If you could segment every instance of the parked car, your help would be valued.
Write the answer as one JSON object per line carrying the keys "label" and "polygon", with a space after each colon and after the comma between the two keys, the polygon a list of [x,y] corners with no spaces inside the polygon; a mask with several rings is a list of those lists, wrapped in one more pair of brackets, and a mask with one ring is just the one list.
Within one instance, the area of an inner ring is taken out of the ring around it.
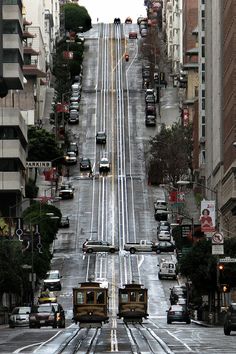
{"label": "parked car", "polygon": [[80,93],[73,93],[70,98],[70,102],[79,102],[81,97]]}
{"label": "parked car", "polygon": [[[61,284],[61,276],[59,270],[51,270],[46,273],[46,277],[43,282],[43,286],[45,290],[47,289],[50,291],[58,290],[60,291],[62,287]],[[50,296],[52,295],[51,293]],[[45,295],[44,293],[43,295]]]}
{"label": "parked car", "polygon": [[157,199],[154,203],[154,209],[155,211],[160,210],[168,211],[167,210],[167,202],[165,200]]}
{"label": "parked car", "polygon": [[39,328],[43,326],[52,326],[53,328],[57,328],[57,315],[54,307],[53,304],[49,303],[45,303],[35,306],[33,306],[30,313],[29,318],[29,327],[32,328]]}
{"label": "parked car", "polygon": [[176,247],[175,246],[172,242],[164,241],[159,242],[156,246],[156,251],[157,253],[166,252],[172,252],[174,251]]}
{"label": "parked car", "polygon": [[129,34],[129,39],[137,39],[138,37],[137,32],[135,31],[130,31]]}
{"label": "parked car", "polygon": [[106,133],[103,131],[99,131],[98,133],[97,131],[96,138],[96,143],[99,144],[106,144]]}
{"label": "parked car", "polygon": [[60,221],[59,223],[59,227],[62,228],[69,228],[70,224],[70,220],[68,216],[62,216]]}
{"label": "parked car", "polygon": [[73,165],[77,164],[77,157],[75,152],[70,151],[69,153],[68,151],[65,157],[65,164],[68,165]]}
{"label": "parked car", "polygon": [[169,309],[167,311],[167,324],[171,324],[173,322],[186,322],[186,324],[190,324],[191,323],[190,314],[189,310],[184,306],[178,305],[171,305]]}
{"label": "parked car", "polygon": [[236,303],[231,303],[226,312],[224,319],[224,334],[226,335],[230,335],[231,331],[236,331]]}
{"label": "parked car", "polygon": [[148,103],[155,103],[155,96],[151,94],[150,95],[146,95],[145,98],[145,102]]}
{"label": "parked car", "polygon": [[19,307],[15,307],[12,311],[9,318],[9,327],[11,328],[25,326],[29,326],[29,316],[31,309],[31,307],[29,306],[17,306]]}
{"label": "parked car", "polygon": [[172,305],[177,304],[180,298],[187,298],[187,289],[185,285],[174,285],[170,290],[170,302]]}
{"label": "parked car", "polygon": [[83,243],[82,250],[82,251],[86,253],[101,252],[107,252],[114,253],[120,249],[117,246],[113,245],[108,242],[104,241],[99,241],[87,240]]}
{"label": "parked car", "polygon": [[142,38],[147,37],[148,33],[148,32],[147,28],[142,28],[140,32]]}
{"label": "parked car", "polygon": [[155,115],[156,117],[156,104],[154,103],[146,103],[146,109],[145,107],[146,115]]}
{"label": "parked car", "polygon": [[78,147],[78,146],[76,142],[70,142],[68,147],[67,148],[67,152],[75,152],[78,157],[78,150],[79,152]]}
{"label": "parked car", "polygon": [[46,290],[41,292],[39,297],[38,298],[38,303],[41,304],[49,303],[53,302],[57,302],[57,296],[51,291]]}
{"label": "parked car", "polygon": [[71,185],[62,185],[60,190],[59,191],[59,197],[62,199],[73,199],[74,197],[74,190],[69,186]]}
{"label": "parked car", "polygon": [[73,109],[71,110],[70,110],[69,114],[68,123],[73,124],[78,124],[79,122],[79,112],[77,110]]}
{"label": "parked car", "polygon": [[159,241],[171,241],[171,236],[170,232],[165,230],[160,230],[162,231],[159,231],[157,236]]}
{"label": "parked car", "polygon": [[157,227],[157,234],[161,231],[167,231],[171,232],[171,227],[169,222],[167,221],[159,221]]}
{"label": "parked car", "polygon": [[110,164],[108,158],[105,157],[101,158],[101,159],[99,163],[99,171],[100,173],[104,172],[106,173],[110,171]]}
{"label": "parked car", "polygon": [[120,25],[121,21],[120,18],[114,18],[114,24],[116,25]]}
{"label": "parked car", "polygon": [[80,169],[81,171],[85,171],[87,170],[91,171],[92,167],[91,166],[91,162],[89,158],[81,158],[80,163]]}
{"label": "parked car", "polygon": [[125,24],[132,24],[132,20],[131,17],[127,17],[125,20]]}
{"label": "parked car", "polygon": [[80,111],[79,110],[80,106],[79,102],[71,102],[69,106],[69,111],[74,110]]}

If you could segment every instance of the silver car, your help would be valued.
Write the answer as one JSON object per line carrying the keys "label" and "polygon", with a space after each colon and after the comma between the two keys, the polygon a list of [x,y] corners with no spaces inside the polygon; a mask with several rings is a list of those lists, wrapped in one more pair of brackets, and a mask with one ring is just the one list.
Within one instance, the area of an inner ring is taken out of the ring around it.
{"label": "silver car", "polygon": [[9,327],[12,328],[20,326],[29,326],[29,314],[31,310],[31,307],[29,306],[22,306],[18,307],[15,307],[10,315],[9,320]]}

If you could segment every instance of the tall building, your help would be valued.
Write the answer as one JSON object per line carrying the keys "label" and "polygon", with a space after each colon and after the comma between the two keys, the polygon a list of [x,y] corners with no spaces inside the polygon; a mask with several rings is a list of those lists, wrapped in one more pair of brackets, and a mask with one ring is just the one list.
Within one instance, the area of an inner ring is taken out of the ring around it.
{"label": "tall building", "polygon": [[0,78],[4,78],[4,80],[9,90],[10,89],[23,89],[23,74],[22,70],[23,60],[23,48],[21,39],[22,39],[23,24],[22,19],[22,1],[15,0],[10,2],[5,0],[1,0],[0,3]]}
{"label": "tall building", "polygon": [[236,0],[223,0],[221,6],[223,34],[221,50],[223,54],[222,67],[222,87],[223,91],[222,100],[222,146],[223,161],[222,190],[221,195],[222,201],[220,210],[223,216],[224,228],[225,234],[235,237],[236,231],[236,179],[236,115],[235,109],[236,95],[236,68],[235,55],[236,45],[235,41],[236,29]]}
{"label": "tall building", "polygon": [[1,95],[0,102],[0,215],[9,216],[13,210],[10,206],[19,206],[25,193],[25,170],[27,151],[27,126],[19,110],[13,107],[7,107],[4,103],[11,94],[11,90],[15,89],[19,90],[23,89],[23,47],[22,43],[23,29],[22,6],[22,0],[16,0],[11,1],[5,0],[0,0],[0,78],[5,81],[8,91],[5,92],[5,95]]}

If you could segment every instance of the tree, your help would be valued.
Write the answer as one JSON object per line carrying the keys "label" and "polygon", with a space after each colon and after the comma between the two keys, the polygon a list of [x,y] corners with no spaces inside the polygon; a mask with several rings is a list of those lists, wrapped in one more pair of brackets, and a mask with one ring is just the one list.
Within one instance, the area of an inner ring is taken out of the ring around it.
{"label": "tree", "polygon": [[4,293],[9,293],[18,295],[20,297],[22,294],[23,289],[22,287],[24,274],[23,276],[23,269],[22,267],[23,263],[23,259],[21,249],[21,242],[18,240],[8,240],[3,237],[0,241],[0,302],[2,301],[2,297]]}
{"label": "tree", "polygon": [[[57,159],[63,155],[63,151],[58,148],[57,143],[53,134],[43,129],[39,129],[35,126],[31,126],[28,130],[28,154],[27,161],[51,161]],[[36,183],[37,177],[37,168],[35,168],[35,174],[34,183]]]}
{"label": "tree", "polygon": [[88,13],[86,8],[82,6],[77,5],[79,4],[68,3],[63,6],[65,14],[65,29],[68,31],[81,32],[85,32],[92,28],[91,22],[91,18]]}
{"label": "tree", "polygon": [[[49,205],[45,203],[34,202],[32,205],[23,212],[23,221],[24,227],[30,230],[29,241],[30,239],[30,244],[29,248],[23,251],[25,263],[31,265],[32,259],[32,251],[33,253],[33,264],[37,279],[42,279],[50,267],[50,262],[52,256],[50,250],[50,245],[54,240],[58,230],[59,220],[52,219],[47,213],[51,213],[55,216],[61,218],[61,212],[58,208],[53,205]],[[36,224],[38,225],[40,234],[40,241],[43,247],[38,247],[39,239],[35,239],[36,243],[35,241],[32,245],[32,237],[36,238],[34,229]],[[25,236],[28,239],[27,233]]]}
{"label": "tree", "polygon": [[[188,174],[191,163],[192,153],[192,129],[191,125],[185,127],[178,123],[174,123],[170,128],[166,128],[165,125],[162,125],[160,133],[149,140],[150,147],[149,152],[150,156],[149,161],[149,176],[156,175],[160,176],[159,180],[162,180],[162,182],[170,182],[176,185],[176,182]],[[151,183],[156,182],[151,180]]]}
{"label": "tree", "polygon": [[197,289],[199,294],[206,294],[210,292],[215,291],[217,286],[216,277],[216,257],[212,253],[212,246],[210,241],[203,239],[194,245],[189,252],[182,256],[180,262],[180,272],[187,278],[191,280],[194,289]]}
{"label": "tree", "polygon": [[50,161],[59,157],[63,155],[63,153],[61,149],[59,149],[54,135],[46,130],[42,129],[37,129],[37,127],[33,126],[29,128],[28,133],[28,158],[26,158],[30,161]]}

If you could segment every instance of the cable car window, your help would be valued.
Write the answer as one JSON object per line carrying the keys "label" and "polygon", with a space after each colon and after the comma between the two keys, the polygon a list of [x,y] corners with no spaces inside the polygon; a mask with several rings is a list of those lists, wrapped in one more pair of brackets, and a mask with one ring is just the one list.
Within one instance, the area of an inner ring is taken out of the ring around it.
{"label": "cable car window", "polygon": [[121,293],[121,302],[123,303],[127,303],[128,301],[128,294],[126,291],[125,293]]}
{"label": "cable car window", "polygon": [[130,294],[130,300],[131,302],[135,302],[136,300],[136,293],[133,291],[131,291]]}
{"label": "cable car window", "polygon": [[97,303],[100,304],[104,304],[105,297],[104,296],[104,292],[97,292]]}
{"label": "cable car window", "polygon": [[77,304],[83,304],[84,302],[84,292],[77,292]]}
{"label": "cable car window", "polygon": [[138,301],[140,302],[144,302],[144,293],[143,292],[139,292],[138,297]]}
{"label": "cable car window", "polygon": [[86,294],[86,303],[89,304],[93,304],[94,302],[94,291],[87,291]]}

